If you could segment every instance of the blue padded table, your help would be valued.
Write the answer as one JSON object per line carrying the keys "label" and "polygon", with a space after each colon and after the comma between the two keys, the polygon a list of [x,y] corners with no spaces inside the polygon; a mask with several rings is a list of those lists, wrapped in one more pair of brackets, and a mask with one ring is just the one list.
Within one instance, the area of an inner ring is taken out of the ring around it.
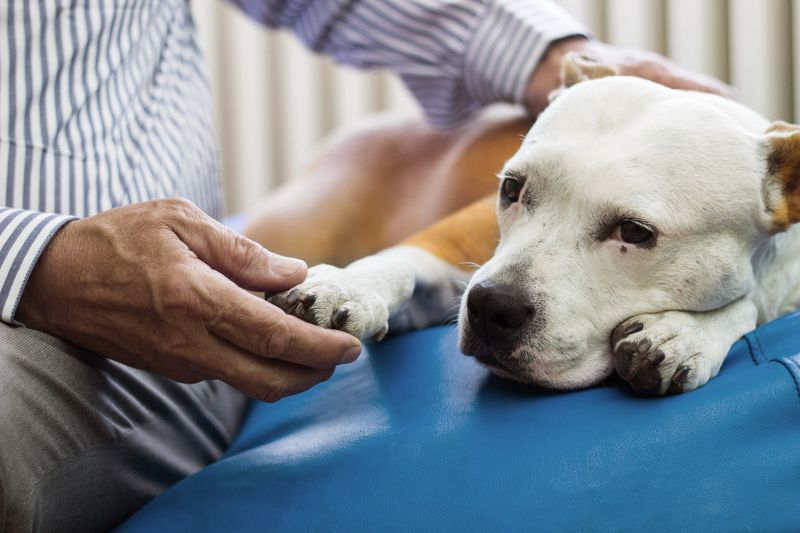
{"label": "blue padded table", "polygon": [[436,328],[395,337],[370,348],[356,363],[339,369],[330,381],[302,395],[273,404],[253,404],[239,436],[223,458],[165,491],[120,527],[120,531],[301,531],[591,531],[786,531],[800,528],[800,314],[791,314],[760,328],[735,344],[719,376],[696,392],[659,399],[637,397],[619,380],[588,390],[557,394],[496,379],[457,350],[454,329]]}

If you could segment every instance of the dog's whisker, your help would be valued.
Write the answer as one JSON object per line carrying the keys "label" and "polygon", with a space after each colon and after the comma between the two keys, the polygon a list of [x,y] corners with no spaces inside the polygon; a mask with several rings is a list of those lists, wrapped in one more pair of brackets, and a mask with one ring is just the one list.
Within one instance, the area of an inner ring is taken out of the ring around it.
{"label": "dog's whisker", "polygon": [[458,316],[458,314],[460,307],[460,303],[457,303],[446,308],[444,312],[448,315],[453,314],[451,313],[455,312],[455,316]]}
{"label": "dog's whisker", "polygon": [[445,319],[445,324],[448,325],[457,325],[458,321],[458,314],[454,314],[456,315],[451,315]]}
{"label": "dog's whisker", "polygon": [[464,266],[473,268],[477,270],[481,267],[481,265],[477,263],[469,261],[463,261],[465,262],[460,262],[457,264]]}

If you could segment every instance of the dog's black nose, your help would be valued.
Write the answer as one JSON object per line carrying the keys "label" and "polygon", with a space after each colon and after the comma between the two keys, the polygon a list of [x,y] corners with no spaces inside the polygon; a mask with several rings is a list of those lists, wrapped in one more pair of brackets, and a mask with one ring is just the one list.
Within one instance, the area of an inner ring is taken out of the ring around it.
{"label": "dog's black nose", "polygon": [[516,334],[534,315],[534,308],[520,289],[508,284],[496,284],[481,282],[474,285],[467,296],[467,310],[469,323],[475,334],[486,341],[499,341],[504,340]]}

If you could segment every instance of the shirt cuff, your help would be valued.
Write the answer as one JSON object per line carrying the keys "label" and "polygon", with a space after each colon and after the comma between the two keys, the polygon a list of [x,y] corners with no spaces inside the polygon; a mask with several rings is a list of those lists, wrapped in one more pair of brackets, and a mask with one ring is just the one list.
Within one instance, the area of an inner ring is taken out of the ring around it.
{"label": "shirt cuff", "polygon": [[550,44],[557,40],[573,36],[589,36],[589,30],[578,22],[559,6],[550,1],[510,0],[498,0],[489,7],[482,21],[477,27],[465,53],[465,84],[467,92],[471,98],[483,105],[499,101],[523,103],[527,85],[530,77]]}
{"label": "shirt cuff", "polygon": [[74,217],[8,208],[0,208],[0,321],[17,326],[22,326],[14,318],[19,301],[35,264],[52,237],[66,223],[76,218]]}

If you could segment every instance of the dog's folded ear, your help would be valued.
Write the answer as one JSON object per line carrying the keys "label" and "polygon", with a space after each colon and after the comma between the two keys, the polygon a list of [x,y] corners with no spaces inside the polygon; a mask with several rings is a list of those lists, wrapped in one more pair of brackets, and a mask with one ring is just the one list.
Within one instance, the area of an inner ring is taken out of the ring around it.
{"label": "dog's folded ear", "polygon": [[569,52],[563,57],[561,68],[561,75],[563,83],[565,87],[570,87],[583,81],[599,78],[618,75],[619,71],[615,66],[602,63],[586,55],[576,52]]}
{"label": "dog's folded ear", "polygon": [[561,74],[562,86],[549,94],[549,101],[552,101],[560,95],[563,90],[583,81],[610,76],[618,75],[619,73],[616,67],[612,65],[602,63],[584,54],[576,52],[568,52],[562,60],[561,69]]}
{"label": "dog's folded ear", "polygon": [[764,185],[764,196],[767,208],[772,215],[773,228],[777,230],[785,230],[792,224],[800,221],[800,126],[780,121],[776,121],[766,130],[767,173]]}

